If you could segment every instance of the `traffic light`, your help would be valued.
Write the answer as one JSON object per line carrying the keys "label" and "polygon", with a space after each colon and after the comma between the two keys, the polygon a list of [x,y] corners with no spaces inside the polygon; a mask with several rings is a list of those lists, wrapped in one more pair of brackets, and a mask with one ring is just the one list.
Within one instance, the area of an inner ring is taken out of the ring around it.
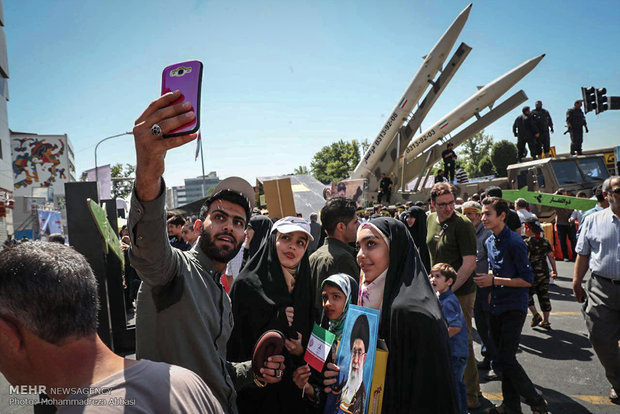
{"label": "traffic light", "polygon": [[596,109],[597,107],[595,88],[591,86],[587,88],[581,87],[582,94],[584,105],[584,113],[588,113],[588,112]]}
{"label": "traffic light", "polygon": [[595,94],[595,113],[598,114],[609,109],[608,104],[608,100],[606,96],[605,97],[606,91],[607,93],[606,88],[598,88],[600,89],[596,89]]}

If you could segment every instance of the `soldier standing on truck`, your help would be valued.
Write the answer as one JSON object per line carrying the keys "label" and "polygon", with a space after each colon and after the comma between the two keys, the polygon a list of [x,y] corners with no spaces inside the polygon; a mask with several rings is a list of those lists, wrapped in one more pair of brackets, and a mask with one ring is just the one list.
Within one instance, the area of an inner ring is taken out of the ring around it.
{"label": "soldier standing on truck", "polygon": [[574,102],[574,107],[569,109],[566,114],[566,122],[571,139],[570,155],[582,155],[583,131],[584,126],[586,133],[589,133],[586,120],[585,115],[581,109],[582,104],[582,100],[578,100]]}
{"label": "soldier standing on truck", "polygon": [[[535,121],[538,128],[540,134],[539,139],[542,149],[543,154],[549,154],[550,146],[550,138],[549,129],[552,134],[554,132],[553,123],[552,119],[548,111],[542,107],[542,103],[540,100],[535,102],[535,109],[531,113]],[[541,149],[539,145],[539,150]]]}
{"label": "soldier standing on truck", "polygon": [[518,160],[520,163],[527,154],[525,147],[526,143],[528,144],[532,159],[537,159],[540,152],[540,146],[537,140],[539,136],[539,132],[537,127],[531,114],[529,105],[522,108],[522,115],[517,117],[513,125],[513,135],[518,138],[517,144],[518,154]]}

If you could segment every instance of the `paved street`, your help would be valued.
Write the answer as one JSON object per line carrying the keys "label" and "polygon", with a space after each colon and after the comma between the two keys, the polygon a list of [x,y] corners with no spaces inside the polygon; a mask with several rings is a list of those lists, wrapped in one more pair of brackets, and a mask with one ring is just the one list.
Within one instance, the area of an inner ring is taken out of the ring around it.
{"label": "paved street", "polygon": [[[581,311],[581,305],[577,303],[572,295],[572,281],[573,263],[558,262],[558,282],[550,287],[550,294],[553,309],[550,319],[553,330],[547,331],[541,328],[530,328],[531,316],[528,315],[521,338],[520,352],[517,357],[532,380],[548,401],[551,413],[571,414],[592,413],[620,413],[620,406],[612,405],[608,397],[609,384],[604,375],[603,369],[593,351],[588,339],[586,326]],[[485,398],[497,403],[501,400],[501,385],[500,381],[486,382],[481,378],[481,388]],[[471,410],[472,414],[482,413],[483,409],[490,406],[490,401],[484,401],[480,410]],[[479,343],[475,347],[476,357],[481,360]],[[530,413],[530,408],[523,404],[522,409],[524,413]]]}
{"label": "paved street", "polygon": [[[540,328],[529,328],[530,317],[528,316],[522,337],[518,358],[535,384],[544,394],[550,405],[551,413],[571,414],[594,413],[598,414],[620,413],[620,406],[612,405],[608,398],[609,386],[602,369],[589,343],[580,305],[575,302],[572,296],[571,283],[573,264],[558,262],[559,278],[558,283],[550,288],[553,308],[551,319],[553,331],[546,331]],[[32,413],[32,407],[21,407],[9,404],[9,394],[8,383],[0,375],[0,414]],[[501,387],[499,381],[487,382],[482,381],[482,389],[484,397],[482,409],[470,411],[474,414],[482,413],[483,409],[490,406],[491,401],[498,402],[501,397]],[[475,354],[480,358],[480,345],[476,344]],[[529,413],[530,409],[523,405],[523,413]]]}

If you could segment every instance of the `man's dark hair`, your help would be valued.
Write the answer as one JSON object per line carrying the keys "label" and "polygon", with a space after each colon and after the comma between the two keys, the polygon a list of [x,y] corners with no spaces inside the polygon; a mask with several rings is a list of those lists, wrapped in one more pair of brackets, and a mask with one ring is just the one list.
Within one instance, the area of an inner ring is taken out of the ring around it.
{"label": "man's dark hair", "polygon": [[497,197],[486,197],[482,202],[483,205],[490,206],[493,208],[498,216],[505,212],[505,217],[504,222],[508,216],[510,209],[507,202]]}
{"label": "man's dark hair", "polygon": [[593,189],[593,194],[596,198],[598,203],[605,201],[605,198],[603,194],[603,186],[601,185],[599,185]]}
{"label": "man's dark hair", "polygon": [[54,242],[59,243],[64,245],[65,243],[65,238],[62,234],[58,233],[53,233],[48,236],[48,241],[50,242]]}
{"label": "man's dark hair", "polygon": [[180,215],[175,215],[173,216],[167,220],[167,224],[171,224],[175,226],[182,226],[184,225],[186,221],[184,217]]}
{"label": "man's dark hair", "polygon": [[344,182],[340,182],[337,186],[337,190],[338,192],[342,191],[346,191],[347,189],[346,184]]}
{"label": "man's dark hair", "polygon": [[431,190],[431,199],[434,203],[437,197],[447,194],[452,194],[456,198],[456,191],[454,186],[448,183],[444,182],[440,182],[435,184],[434,184]]}
{"label": "man's dark hair", "polygon": [[496,197],[501,198],[503,195],[502,189],[500,187],[496,186],[492,186],[487,188],[485,193],[484,194],[485,197]]}
{"label": "man's dark hair", "polygon": [[517,208],[521,209],[529,207],[528,206],[528,204],[526,200],[522,198],[518,198],[515,203],[517,207]]}
{"label": "man's dark hair", "polygon": [[582,102],[582,100],[577,100],[574,102],[574,106],[577,105],[577,104]]}
{"label": "man's dark hair", "polygon": [[321,210],[321,222],[328,235],[333,235],[338,223],[342,222],[347,224],[354,218],[357,208],[355,202],[349,198],[336,196],[329,199]]}
{"label": "man's dark hair", "polygon": [[205,201],[200,209],[199,218],[203,222],[209,212],[210,207],[213,202],[217,200],[223,200],[228,201],[234,204],[240,205],[246,213],[246,226],[249,221],[251,214],[250,206],[248,200],[241,194],[233,191],[223,190],[214,195],[206,200]]}
{"label": "man's dark hair", "polygon": [[71,247],[55,243],[38,241],[23,243],[3,250],[0,254],[0,315],[14,320],[41,339],[53,344],[58,344],[61,340],[70,336],[83,337],[96,333],[98,304],[97,282],[91,268],[85,258]]}
{"label": "man's dark hair", "polygon": [[366,315],[362,314],[356,319],[351,331],[349,349],[353,348],[354,341],[357,339],[360,339],[364,342],[365,352],[368,352],[369,336],[369,323]]}
{"label": "man's dark hair", "polygon": [[530,111],[530,107],[528,106],[524,106],[522,109],[522,113],[524,114],[529,111]]}

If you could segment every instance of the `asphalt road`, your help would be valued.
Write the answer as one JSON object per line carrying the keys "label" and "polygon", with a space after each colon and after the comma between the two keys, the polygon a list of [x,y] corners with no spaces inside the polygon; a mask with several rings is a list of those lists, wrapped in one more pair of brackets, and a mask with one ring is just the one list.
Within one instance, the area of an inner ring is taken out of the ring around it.
{"label": "asphalt road", "polygon": [[[597,413],[595,414],[620,413],[620,406],[612,404],[608,398],[609,384],[604,375],[603,369],[590,344],[584,319],[581,312],[581,305],[577,303],[572,295],[572,283],[573,263],[558,262],[558,270],[559,276],[555,285],[550,285],[550,293],[552,308],[550,319],[552,330],[548,331],[538,327],[530,328],[531,317],[529,314],[522,332],[520,349],[517,358],[533,382],[548,402],[551,413],[574,414]],[[482,413],[484,408],[501,402],[501,385],[499,381],[486,382],[481,378],[481,389],[483,394],[482,407],[477,410],[469,410],[473,414]],[[481,360],[479,341],[474,345],[477,358]],[[527,405],[522,404],[523,413],[532,412]],[[480,370],[481,375],[487,373]]]}
{"label": "asphalt road", "polygon": [[[529,328],[530,319],[529,315],[523,330],[518,358],[532,380],[548,401],[551,413],[572,414],[581,414],[590,413],[603,414],[620,413],[620,406],[611,404],[608,398],[609,386],[599,362],[590,345],[581,309],[572,296],[571,282],[573,267],[572,263],[558,262],[559,277],[556,285],[552,285],[550,291],[553,308],[551,318],[552,330],[548,331],[538,328]],[[8,383],[0,374],[0,414],[32,413],[32,407],[11,404]],[[481,379],[481,387],[483,394],[481,409],[471,410],[472,414],[482,413],[483,409],[501,401],[501,385],[499,381],[487,382]],[[477,342],[475,348],[476,356],[480,360],[480,348]],[[530,413],[529,408],[523,404],[523,413]]]}

